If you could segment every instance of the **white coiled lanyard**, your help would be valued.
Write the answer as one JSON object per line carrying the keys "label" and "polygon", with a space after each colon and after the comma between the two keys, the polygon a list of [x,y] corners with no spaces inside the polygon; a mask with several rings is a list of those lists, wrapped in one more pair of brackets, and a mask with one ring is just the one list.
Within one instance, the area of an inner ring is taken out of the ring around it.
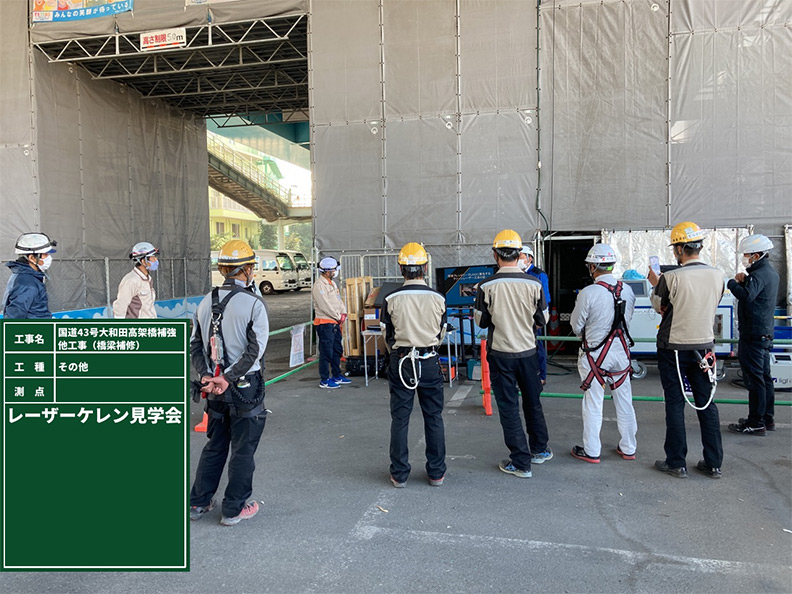
{"label": "white coiled lanyard", "polygon": [[[421,360],[429,359],[436,356],[437,352],[433,350],[421,355],[418,351],[416,347],[411,347],[410,351],[399,360],[398,369],[399,377],[403,385],[408,389],[417,390],[421,376]],[[410,382],[406,381],[403,374],[403,365],[408,359],[412,367],[412,377]]]}
{"label": "white coiled lanyard", "polygon": [[713,401],[717,386],[716,371],[716,359],[713,351],[706,352],[704,357],[700,358],[699,365],[702,371],[707,374],[711,385],[711,392],[707,403],[702,407],[698,407],[689,399],[693,396],[692,392],[688,392],[685,387],[680,368],[678,355],[678,351],[674,350],[675,355],[676,367],[678,377],[683,395],[686,401],[693,409],[698,411],[707,409]]}

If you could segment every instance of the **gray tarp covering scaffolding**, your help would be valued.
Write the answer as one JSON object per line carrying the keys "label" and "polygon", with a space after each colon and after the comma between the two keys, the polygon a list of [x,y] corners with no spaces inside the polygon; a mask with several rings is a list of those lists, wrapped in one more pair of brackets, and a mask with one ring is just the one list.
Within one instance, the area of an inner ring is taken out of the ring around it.
{"label": "gray tarp covering scaffolding", "polygon": [[316,238],[320,250],[333,252],[396,247],[412,239],[430,244],[436,266],[482,260],[482,248],[500,228],[513,227],[530,239],[538,229],[566,232],[658,228],[691,219],[708,228],[753,225],[757,231],[780,237],[783,225],[792,220],[792,0],[546,0],[542,2],[461,0],[391,2],[387,1],[314,1],[311,28]]}
{"label": "gray tarp covering scaffolding", "polygon": [[[538,230],[562,232],[658,228],[689,218],[706,227],[755,225],[756,230],[780,237],[783,225],[792,221],[792,0],[543,0],[402,0],[238,0],[187,7],[184,0],[136,0],[134,13],[62,24],[38,23],[30,31],[32,42],[250,19],[303,12],[310,15],[309,38],[316,239],[319,249],[336,252],[394,247],[416,238],[432,246],[436,266],[468,262],[502,227],[513,227],[529,238]],[[194,164],[204,146],[192,146],[203,125],[160,104],[144,108],[140,101],[63,66],[47,64],[27,47],[25,0],[1,2],[4,51],[2,94],[4,107],[0,157],[4,185],[2,205],[19,228],[68,225],[67,255],[105,255],[111,234],[122,234],[124,244],[142,231],[176,227],[180,243],[205,252],[207,213],[184,210],[185,195],[204,196],[206,174],[176,175]],[[5,254],[16,228],[5,227],[0,243]],[[98,208],[84,208],[90,195],[104,196]],[[102,155],[106,169],[85,166],[96,155]],[[133,218],[138,198],[145,205],[143,218]],[[110,227],[103,238],[94,227],[100,220]],[[76,231],[62,214],[78,216]],[[177,241],[173,256],[184,255]]]}

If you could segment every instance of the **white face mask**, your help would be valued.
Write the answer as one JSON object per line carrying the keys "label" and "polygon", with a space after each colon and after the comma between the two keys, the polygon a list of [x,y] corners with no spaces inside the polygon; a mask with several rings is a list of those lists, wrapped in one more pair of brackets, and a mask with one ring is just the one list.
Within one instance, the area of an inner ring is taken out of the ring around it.
{"label": "white face mask", "polygon": [[741,262],[743,267],[747,269],[747,268],[751,266],[750,258],[751,257],[743,255],[742,258]]}
{"label": "white face mask", "polygon": [[334,270],[332,274],[332,278],[336,278],[338,275],[338,269]]}
{"label": "white face mask", "polygon": [[517,264],[521,271],[525,272],[526,271],[527,271],[529,266],[527,260],[518,260]]}
{"label": "white face mask", "polygon": [[46,255],[43,259],[42,257],[43,262],[39,266],[39,268],[42,272],[45,271],[51,266],[52,262],[52,258],[50,255]]}

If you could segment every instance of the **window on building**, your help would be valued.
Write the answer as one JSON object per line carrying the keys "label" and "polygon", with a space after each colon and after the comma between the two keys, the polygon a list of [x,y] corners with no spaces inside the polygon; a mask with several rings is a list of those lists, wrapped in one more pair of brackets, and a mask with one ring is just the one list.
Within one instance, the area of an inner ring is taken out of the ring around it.
{"label": "window on building", "polygon": [[240,237],[240,225],[238,224],[231,224],[232,232],[233,237],[238,238]]}
{"label": "window on building", "polygon": [[225,233],[225,227],[223,222],[216,222],[215,225],[216,229],[215,230],[217,235],[221,235]]}

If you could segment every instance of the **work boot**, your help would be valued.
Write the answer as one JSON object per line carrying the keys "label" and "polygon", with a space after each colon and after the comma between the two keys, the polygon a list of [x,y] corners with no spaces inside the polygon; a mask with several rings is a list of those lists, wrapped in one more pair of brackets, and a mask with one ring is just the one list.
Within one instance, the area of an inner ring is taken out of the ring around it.
{"label": "work boot", "polygon": [[766,435],[766,429],[764,425],[756,426],[749,425],[746,419],[740,419],[740,422],[731,424],[727,427],[730,432],[747,435],[764,436]]}
{"label": "work boot", "polygon": [[688,477],[687,471],[685,467],[674,468],[669,466],[666,461],[662,460],[657,460],[654,465],[655,468],[660,471],[668,474],[674,477],[683,479]]}
{"label": "work boot", "polygon": [[722,474],[720,468],[709,467],[704,460],[700,460],[697,464],[696,469],[702,473],[710,478],[714,479],[718,479],[722,478]]}

